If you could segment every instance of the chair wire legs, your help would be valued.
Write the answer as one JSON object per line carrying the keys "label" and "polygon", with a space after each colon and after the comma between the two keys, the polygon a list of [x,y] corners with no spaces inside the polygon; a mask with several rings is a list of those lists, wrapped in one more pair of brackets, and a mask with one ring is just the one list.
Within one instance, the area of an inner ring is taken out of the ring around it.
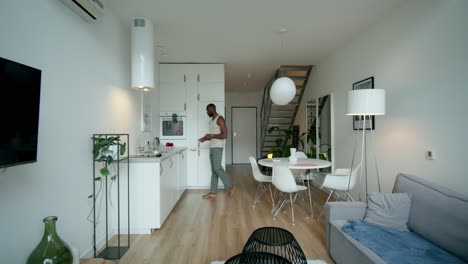
{"label": "chair wire legs", "polygon": [[321,212],[320,210],[320,214],[319,214],[317,219],[321,219],[320,218],[323,212],[324,208],[326,204],[330,199],[334,192],[334,190],[332,190],[329,195],[327,199],[322,207]]}
{"label": "chair wire legs", "polygon": [[257,190],[256,193],[254,201],[252,206],[255,207],[256,205],[260,200],[263,194],[267,191],[271,192],[270,193],[270,196],[272,203],[273,208],[275,206],[272,192],[271,188],[271,184],[268,184],[268,188],[263,182],[258,182]]}
{"label": "chair wire legs", "polygon": [[295,225],[294,212],[294,203],[298,195],[296,192],[294,195],[291,193],[289,193],[289,200],[285,193],[281,193],[279,197],[278,201],[272,211],[273,219],[275,220],[277,215],[281,210],[284,206],[285,204],[289,203],[291,208],[292,220],[293,225]]}
{"label": "chair wire legs", "polygon": [[[329,195],[327,199],[322,208],[318,217],[318,219],[320,218],[323,212],[325,206],[327,202],[328,202],[335,191],[333,190],[332,190]],[[347,190],[345,193],[346,195],[346,201],[348,198],[352,201],[354,201],[354,200]]]}

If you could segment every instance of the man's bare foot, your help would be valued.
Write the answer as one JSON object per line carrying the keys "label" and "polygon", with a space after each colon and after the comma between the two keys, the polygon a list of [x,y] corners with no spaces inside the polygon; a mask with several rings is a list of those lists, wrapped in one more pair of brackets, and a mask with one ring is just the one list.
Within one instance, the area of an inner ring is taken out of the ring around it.
{"label": "man's bare foot", "polygon": [[228,194],[230,196],[232,196],[234,194],[235,188],[233,185],[230,189],[229,187]]}
{"label": "man's bare foot", "polygon": [[214,193],[210,192],[208,193],[203,195],[202,197],[204,198]]}
{"label": "man's bare foot", "polygon": [[210,193],[205,195],[202,197],[205,199],[215,199],[217,195],[214,193]]}

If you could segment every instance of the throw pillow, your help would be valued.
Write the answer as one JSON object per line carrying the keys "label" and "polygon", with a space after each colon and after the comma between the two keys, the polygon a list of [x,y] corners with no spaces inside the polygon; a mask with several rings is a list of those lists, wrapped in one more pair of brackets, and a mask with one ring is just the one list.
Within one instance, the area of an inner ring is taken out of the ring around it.
{"label": "throw pillow", "polygon": [[368,198],[368,205],[365,216],[364,221],[382,226],[396,229],[402,231],[409,231],[407,227],[411,203],[411,194],[407,193],[369,193]]}

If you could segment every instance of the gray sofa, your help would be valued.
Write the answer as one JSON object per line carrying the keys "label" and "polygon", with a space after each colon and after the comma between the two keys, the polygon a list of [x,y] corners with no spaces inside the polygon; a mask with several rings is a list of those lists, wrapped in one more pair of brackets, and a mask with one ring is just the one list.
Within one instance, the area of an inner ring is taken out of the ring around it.
{"label": "gray sofa", "polygon": [[[429,182],[419,177],[402,174],[398,174],[392,193],[412,193],[408,228],[420,236],[468,263],[468,197]],[[326,242],[329,253],[336,263],[360,263],[386,263],[383,259],[341,230],[348,220],[363,220],[366,210],[366,204],[362,202],[331,202],[326,204]]]}

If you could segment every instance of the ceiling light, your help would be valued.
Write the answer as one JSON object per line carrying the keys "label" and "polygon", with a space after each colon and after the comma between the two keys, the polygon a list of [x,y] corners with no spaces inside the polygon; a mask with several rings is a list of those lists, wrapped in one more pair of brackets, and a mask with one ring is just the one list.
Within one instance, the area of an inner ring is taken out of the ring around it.
{"label": "ceiling light", "polygon": [[[293,100],[296,94],[296,87],[294,82],[291,78],[283,76],[281,71],[281,78],[276,79],[272,85],[270,92],[270,97],[274,104],[279,105],[286,105]],[[281,54],[283,53],[284,39],[284,35],[287,31],[287,29],[280,29],[281,39]],[[281,70],[281,65],[280,68]]]}
{"label": "ceiling light", "polygon": [[277,79],[276,79],[271,88],[270,93],[271,100],[276,104],[279,105],[285,105],[289,103],[295,96],[296,92],[296,88],[295,84],[293,80],[287,77],[282,77]]}

